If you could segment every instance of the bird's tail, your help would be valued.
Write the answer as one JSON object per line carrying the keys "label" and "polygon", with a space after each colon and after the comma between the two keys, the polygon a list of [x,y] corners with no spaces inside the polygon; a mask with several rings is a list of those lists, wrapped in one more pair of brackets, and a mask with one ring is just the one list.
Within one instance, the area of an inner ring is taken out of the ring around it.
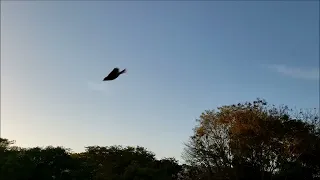
{"label": "bird's tail", "polygon": [[127,72],[125,68],[124,70],[121,71],[120,74],[126,73]]}

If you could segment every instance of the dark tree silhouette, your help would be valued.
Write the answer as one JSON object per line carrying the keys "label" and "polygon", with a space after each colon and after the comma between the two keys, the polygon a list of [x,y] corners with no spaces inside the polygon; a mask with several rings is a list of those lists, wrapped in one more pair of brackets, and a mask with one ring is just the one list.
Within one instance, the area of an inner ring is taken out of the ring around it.
{"label": "dark tree silhouette", "polygon": [[12,146],[15,142],[0,138],[0,179],[9,180],[89,180],[87,179],[96,180],[176,180],[178,172],[180,171],[180,166],[174,158],[167,158],[159,160],[156,159],[154,154],[141,147],[128,147],[114,146],[106,147],[94,146],[86,147],[86,152],[76,153],[72,153],[67,149],[60,147],[55,147],[49,146],[45,148],[20,148]]}

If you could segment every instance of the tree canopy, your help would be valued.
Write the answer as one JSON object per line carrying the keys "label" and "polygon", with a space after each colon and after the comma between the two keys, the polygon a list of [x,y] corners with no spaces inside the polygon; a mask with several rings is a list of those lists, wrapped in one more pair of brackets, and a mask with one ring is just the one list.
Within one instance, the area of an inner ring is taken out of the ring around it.
{"label": "tree canopy", "polygon": [[194,133],[186,144],[183,154],[185,164],[179,164],[175,158],[156,159],[156,155],[143,147],[101,146],[92,146],[86,147],[84,152],[76,153],[67,148],[61,147],[42,147],[22,148],[15,145],[15,141],[0,138],[0,180],[47,180],[51,179],[62,180],[213,180],[217,179],[224,180],[259,179],[267,180],[294,179],[320,179],[320,132],[319,113],[317,109],[309,110],[293,110],[285,106],[269,105],[265,100],[257,99],[256,101],[223,106],[213,110],[207,110],[202,113],[197,121],[197,125],[194,129]]}
{"label": "tree canopy", "polygon": [[320,125],[318,120],[319,114],[316,110],[312,111],[295,111],[285,106],[276,107],[275,105],[269,106],[265,100],[257,99],[256,101],[236,104],[232,105],[219,107],[218,110],[208,110],[202,113],[194,130],[194,134],[186,145],[184,156],[187,162],[192,165],[199,168],[201,177],[215,179],[292,179],[296,178],[301,179],[310,179],[319,177],[320,173]]}

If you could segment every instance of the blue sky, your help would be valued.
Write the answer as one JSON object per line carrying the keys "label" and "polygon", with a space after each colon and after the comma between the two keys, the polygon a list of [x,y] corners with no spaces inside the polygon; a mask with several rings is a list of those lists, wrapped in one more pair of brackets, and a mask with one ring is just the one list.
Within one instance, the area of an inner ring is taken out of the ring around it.
{"label": "blue sky", "polygon": [[[319,2],[275,2],[271,1],[261,2],[197,2],[193,1],[177,2],[130,2],[84,1],[72,2],[6,1],[1,3],[1,136],[15,140],[17,144],[26,147],[34,146],[59,145],[71,148],[75,151],[82,151],[84,146],[93,145],[138,145],[143,146],[156,153],[157,157],[175,157],[179,159],[184,146],[196,123],[195,119],[206,109],[213,109],[222,105],[254,100],[258,97],[264,98],[269,102],[275,104],[286,104],[291,107],[306,108],[319,107]],[[101,81],[114,67],[127,68],[128,72],[112,82]]]}

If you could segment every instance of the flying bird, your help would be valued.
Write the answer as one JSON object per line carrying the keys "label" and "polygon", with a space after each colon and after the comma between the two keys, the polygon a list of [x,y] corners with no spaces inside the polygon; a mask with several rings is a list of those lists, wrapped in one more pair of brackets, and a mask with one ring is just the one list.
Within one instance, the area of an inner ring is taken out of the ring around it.
{"label": "flying bird", "polygon": [[126,73],[126,69],[123,70],[119,72],[119,68],[114,68],[109,74],[109,75],[104,78],[103,81],[108,81],[116,79],[120,74]]}

